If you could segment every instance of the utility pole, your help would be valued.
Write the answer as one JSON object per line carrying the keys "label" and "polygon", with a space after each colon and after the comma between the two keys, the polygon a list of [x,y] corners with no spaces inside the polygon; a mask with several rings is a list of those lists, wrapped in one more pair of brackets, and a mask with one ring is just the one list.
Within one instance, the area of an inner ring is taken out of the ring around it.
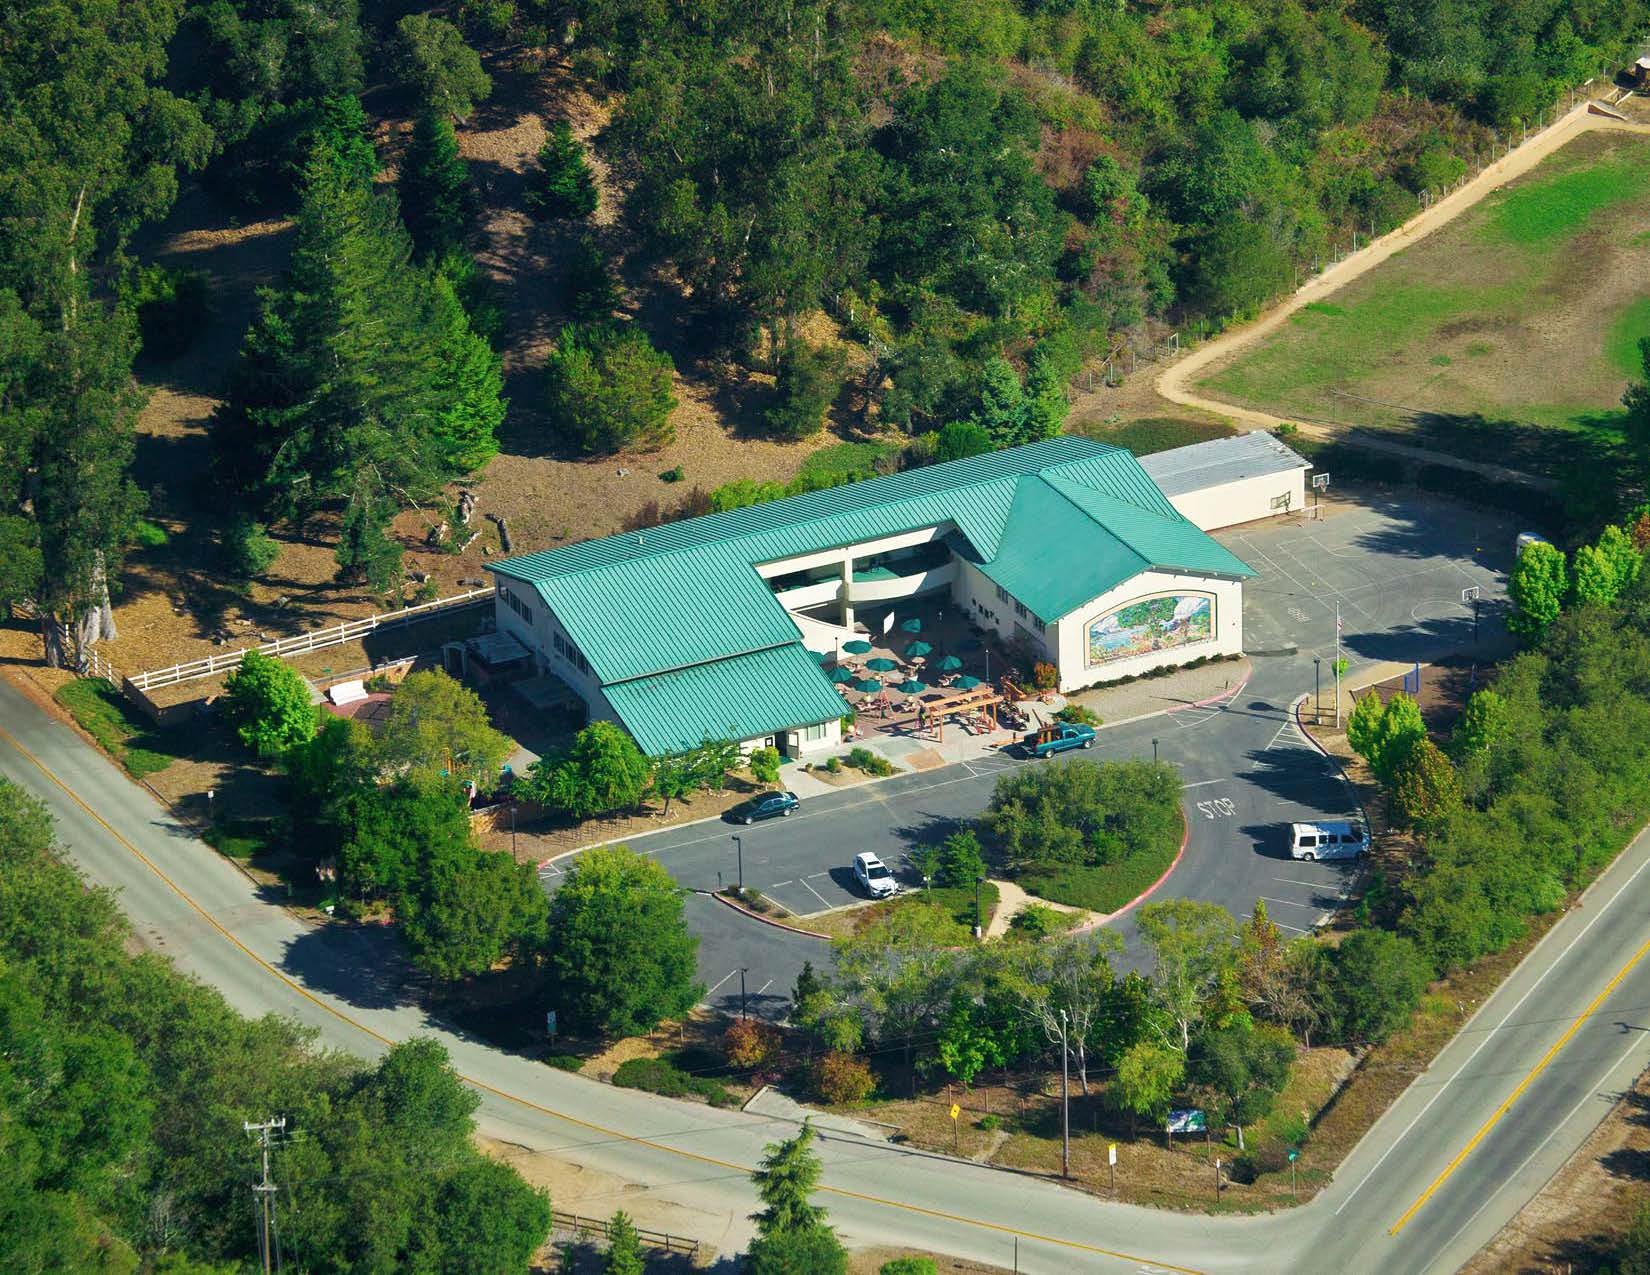
{"label": "utility pole", "polygon": [[1063,1008],[1060,1013],[1062,1048],[1062,1178],[1069,1178],[1069,1059],[1067,1012]]}
{"label": "utility pole", "polygon": [[284,1131],[286,1122],[284,1117],[276,1117],[260,1123],[243,1122],[244,1132],[258,1134],[262,1157],[262,1180],[253,1185],[260,1257],[264,1275],[271,1275],[275,1269],[274,1240],[274,1194],[277,1188],[270,1178],[271,1133]]}

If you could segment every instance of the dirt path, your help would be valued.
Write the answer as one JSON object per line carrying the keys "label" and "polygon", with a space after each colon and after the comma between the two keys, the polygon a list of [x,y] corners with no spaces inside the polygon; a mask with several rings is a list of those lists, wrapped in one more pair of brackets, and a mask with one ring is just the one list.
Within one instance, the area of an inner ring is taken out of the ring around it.
{"label": "dirt path", "polygon": [[[1583,101],[1553,124],[1490,165],[1456,191],[1428,207],[1397,228],[1327,268],[1262,316],[1189,351],[1157,375],[1154,388],[1163,399],[1182,407],[1211,412],[1251,428],[1274,429],[1287,418],[1211,398],[1194,387],[1200,375],[1277,330],[1300,309],[1331,294],[1448,223],[1505,183],[1530,171],[1556,151],[1588,131],[1599,130],[1650,133],[1650,124],[1598,114],[1594,102]],[[1369,438],[1366,431],[1359,434],[1360,445],[1428,463],[1452,466],[1506,481],[1532,483],[1531,476],[1490,463],[1470,461],[1422,447]],[[1327,440],[1346,436],[1347,430],[1320,423],[1295,421],[1305,435]]]}
{"label": "dirt path", "polygon": [[999,938],[1006,934],[1014,917],[1031,905],[1037,904],[1058,912],[1078,914],[1085,917],[1089,915],[1085,909],[1040,898],[1030,895],[1015,883],[994,878],[992,882],[998,890],[998,906],[986,931],[985,939]]}

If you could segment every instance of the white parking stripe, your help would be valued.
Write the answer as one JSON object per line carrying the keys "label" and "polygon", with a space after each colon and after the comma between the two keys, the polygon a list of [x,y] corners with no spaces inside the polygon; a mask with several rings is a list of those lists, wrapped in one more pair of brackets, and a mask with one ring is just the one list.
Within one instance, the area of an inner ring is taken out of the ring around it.
{"label": "white parking stripe", "polygon": [[[800,883],[806,888],[828,909],[831,905],[823,896],[808,883],[807,879],[804,878]],[[828,873],[821,873],[813,875],[823,876],[828,875]]]}
{"label": "white parking stripe", "polygon": [[1268,902],[1310,910],[1317,910],[1318,904],[1304,903],[1292,900],[1278,898],[1270,896],[1257,896]]}
{"label": "white parking stripe", "polygon": [[735,976],[739,972],[737,968],[727,974],[723,979],[718,981],[715,985],[708,989],[705,995],[706,999]]}

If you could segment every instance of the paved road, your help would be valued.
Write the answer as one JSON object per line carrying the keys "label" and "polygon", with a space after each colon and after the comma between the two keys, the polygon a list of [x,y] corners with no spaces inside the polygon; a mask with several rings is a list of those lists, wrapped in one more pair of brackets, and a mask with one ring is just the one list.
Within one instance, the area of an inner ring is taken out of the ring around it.
{"label": "paved road", "polygon": [[[1641,837],[1356,1149],[1330,1188],[1308,1208],[1266,1219],[1209,1219],[1106,1204],[1044,1182],[833,1135],[824,1145],[824,1201],[849,1242],[905,1244],[1005,1264],[1018,1246],[1019,1269],[1030,1272],[1115,1271],[1154,1267],[1215,1271],[1449,1271],[1502,1223],[1585,1137],[1625,1081],[1649,1061],[1650,914],[1643,900],[1650,838]],[[439,1037],[483,1099],[480,1118],[486,1132],[556,1153],[635,1185],[610,1199],[589,1196],[580,1211],[600,1212],[644,1189],[699,1214],[701,1237],[730,1250],[749,1234],[742,1217],[754,1204],[745,1176],[766,1142],[788,1131],[784,1123],[669,1102],[588,1082],[494,1050],[429,1021],[374,958],[371,936],[316,934],[261,898],[247,879],[175,824],[96,751],[0,680],[0,770],[51,805],[70,854],[92,881],[117,889],[138,933],[246,1011],[286,1013],[316,1028],[323,1043],[370,1057],[392,1040],[423,1033]],[[1410,1216],[1422,1190],[1457,1159],[1460,1164]],[[1504,1106],[1506,1116],[1480,1135],[1484,1122]]]}
{"label": "paved road", "polygon": [[[1158,757],[1179,767],[1186,788],[1187,848],[1180,866],[1157,895],[1214,901],[1243,917],[1263,898],[1271,918],[1290,934],[1305,933],[1337,907],[1354,882],[1351,865],[1297,862],[1288,858],[1281,838],[1288,821],[1355,816],[1355,802],[1334,767],[1302,737],[1286,711],[1296,695],[1311,687],[1316,656],[1332,682],[1337,604],[1343,621],[1342,648],[1354,679],[1362,667],[1381,661],[1426,659],[1473,646],[1472,611],[1461,602],[1461,589],[1477,584],[1488,600],[1477,643],[1489,656],[1505,642],[1496,607],[1515,532],[1506,522],[1481,512],[1376,499],[1359,506],[1335,505],[1332,516],[1237,530],[1219,537],[1261,573],[1246,587],[1246,646],[1255,654],[1251,680],[1218,702],[1104,730],[1088,758]],[[848,870],[854,853],[872,849],[915,887],[921,879],[906,861],[985,809],[1000,773],[1018,766],[1051,764],[992,757],[810,798],[792,818],[739,828],[715,820],[666,830],[633,841],[690,890],[710,892],[737,881],[742,850],[744,882],[796,914],[809,914],[862,901]],[[737,1011],[742,968],[755,1011],[780,1018],[803,960],[830,959],[820,942],[754,922],[708,899],[693,904],[689,918],[701,940],[699,972],[712,1007]],[[1131,919],[1117,921],[1129,963],[1142,961]],[[565,858],[542,871],[549,890],[572,861]]]}

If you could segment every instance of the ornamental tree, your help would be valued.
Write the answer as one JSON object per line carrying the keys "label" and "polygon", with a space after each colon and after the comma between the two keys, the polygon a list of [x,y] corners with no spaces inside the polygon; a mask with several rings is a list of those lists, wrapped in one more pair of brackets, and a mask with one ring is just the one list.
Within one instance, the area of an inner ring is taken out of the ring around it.
{"label": "ornamental tree", "polygon": [[1184,1081],[1185,1058],[1180,1052],[1153,1041],[1141,1041],[1130,1047],[1119,1062],[1114,1093],[1119,1105],[1131,1115],[1131,1129],[1134,1118],[1143,1117],[1155,1123],[1165,1116],[1175,1093]]}
{"label": "ornamental tree", "polygon": [[1513,606],[1506,623],[1509,629],[1531,643],[1542,636],[1558,616],[1569,588],[1568,571],[1563,553],[1551,544],[1538,542],[1526,545],[1519,555],[1509,580],[1508,593]]}
{"label": "ornamental tree", "polygon": [[278,757],[297,746],[308,742],[316,733],[316,712],[306,680],[282,660],[248,649],[239,667],[225,680],[227,716],[242,743],[262,758]]}
{"label": "ornamental tree", "polygon": [[1449,758],[1427,738],[1423,737],[1412,744],[1402,761],[1394,769],[1392,784],[1393,808],[1397,817],[1422,834],[1434,833],[1462,804],[1463,796],[1461,780]]}
{"label": "ornamental tree", "polygon": [[763,1237],[806,1231],[826,1225],[826,1211],[811,1202],[810,1196],[817,1187],[822,1173],[822,1163],[812,1148],[815,1132],[810,1121],[806,1121],[793,1138],[766,1146],[763,1160],[751,1176],[764,1209],[751,1217]]}
{"label": "ornamental tree", "polygon": [[417,782],[433,781],[445,774],[472,778],[482,785],[494,781],[513,749],[514,741],[492,727],[487,708],[477,694],[441,670],[428,670],[408,674],[391,698],[388,713],[377,737],[377,753],[386,769],[405,773]]}
{"label": "ornamental tree", "polygon": [[637,806],[646,790],[650,776],[650,764],[628,733],[612,722],[592,722],[579,732],[569,752],[548,769],[545,762],[534,763],[535,779],[529,782],[534,798],[579,820]]}

